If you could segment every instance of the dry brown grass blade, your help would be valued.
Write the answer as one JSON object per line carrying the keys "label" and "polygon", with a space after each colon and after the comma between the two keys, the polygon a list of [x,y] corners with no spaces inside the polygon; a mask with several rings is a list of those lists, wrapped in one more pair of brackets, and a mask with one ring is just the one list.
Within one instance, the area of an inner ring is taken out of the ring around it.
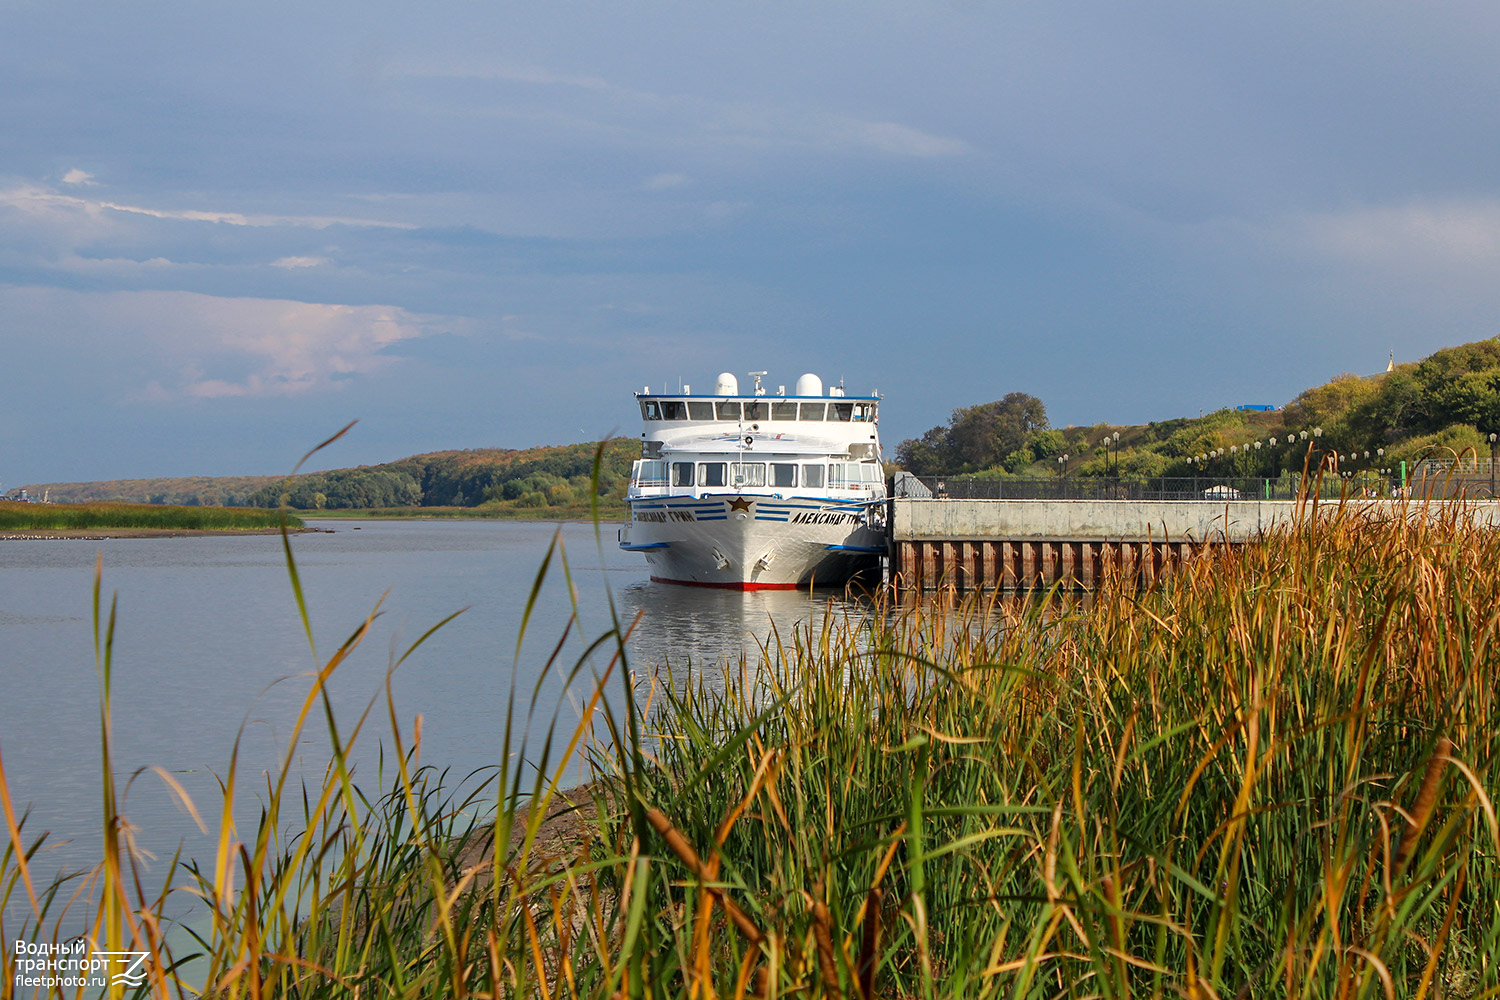
{"label": "dry brown grass blade", "polygon": [[880,916],[885,893],[876,886],[870,890],[866,900],[862,934],[861,949],[856,970],[856,984],[862,1000],[874,1000],[876,971],[878,967],[881,920]]}
{"label": "dry brown grass blade", "polygon": [[1404,872],[1415,851],[1416,844],[1431,818],[1435,806],[1444,767],[1453,750],[1453,742],[1446,736],[1440,738],[1428,761],[1421,785],[1408,818],[1408,828],[1400,843],[1393,869],[1398,873]]}
{"label": "dry brown grass blade", "polygon": [[768,772],[776,757],[775,750],[764,750],[759,760],[749,788],[734,809],[724,817],[715,833],[715,844],[721,848],[733,828],[760,790],[763,782],[767,779]]}
{"label": "dry brown grass blade", "polygon": [[1429,959],[1424,969],[1414,1000],[1424,1000],[1432,981],[1449,935],[1452,929],[1467,880],[1467,865],[1459,869],[1456,881],[1450,892],[1450,901],[1443,923],[1430,951]]}
{"label": "dry brown grass blade", "polygon": [[[704,867],[695,850],[660,810],[653,807],[647,809],[645,815],[648,821],[682,862],[702,881],[708,882],[710,874]],[[764,941],[764,935],[752,920],[719,887],[708,885],[709,891],[713,893],[736,927],[751,945],[758,946]]]}
{"label": "dry brown grass blade", "polygon": [[[836,1000],[841,1000],[831,932],[831,920],[826,906],[820,898],[814,898],[812,906],[813,928],[820,974],[822,978],[824,994]],[[821,896],[822,886],[818,890]]]}
{"label": "dry brown grass blade", "polygon": [[15,853],[17,867],[23,879],[34,914],[40,919],[41,910],[29,870],[26,851],[21,839],[20,829],[14,814],[2,759],[0,759],[0,805],[3,809],[9,837]]}

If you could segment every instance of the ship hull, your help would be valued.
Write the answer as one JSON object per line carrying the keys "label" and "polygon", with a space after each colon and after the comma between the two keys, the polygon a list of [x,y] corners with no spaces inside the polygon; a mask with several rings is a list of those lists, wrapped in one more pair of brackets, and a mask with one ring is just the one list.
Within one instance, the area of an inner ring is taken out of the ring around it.
{"label": "ship hull", "polygon": [[653,581],[740,590],[791,589],[812,586],[840,586],[856,579],[877,579],[885,544],[883,531],[870,523],[865,509],[839,507],[815,498],[789,500],[747,495],[722,498],[667,498],[633,501],[631,522],[621,533],[621,548],[642,553],[647,560]]}

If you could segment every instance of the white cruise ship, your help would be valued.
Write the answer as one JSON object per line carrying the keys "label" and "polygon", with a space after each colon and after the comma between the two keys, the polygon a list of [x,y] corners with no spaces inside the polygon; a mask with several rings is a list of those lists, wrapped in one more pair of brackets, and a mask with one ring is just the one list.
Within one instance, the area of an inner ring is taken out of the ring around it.
{"label": "white cruise ship", "polygon": [[637,392],[644,424],[642,458],[634,463],[627,497],[631,520],[619,533],[620,548],[643,553],[655,581],[746,590],[834,585],[878,574],[880,557],[886,552],[884,520],[886,494],[878,435],[878,395],[848,397],[840,386],[825,391],[817,375],[802,374],[790,396],[782,386],[771,396],[761,382],[766,372],[755,372],[753,390],[743,395],[733,374],[719,374],[714,394]]}

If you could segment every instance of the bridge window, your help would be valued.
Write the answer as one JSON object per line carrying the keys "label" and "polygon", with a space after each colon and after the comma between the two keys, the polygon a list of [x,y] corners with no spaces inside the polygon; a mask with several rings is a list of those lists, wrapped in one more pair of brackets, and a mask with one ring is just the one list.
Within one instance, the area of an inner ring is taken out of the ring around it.
{"label": "bridge window", "polygon": [[761,487],[765,486],[766,468],[763,463],[731,463],[731,472],[733,485],[737,487]]}
{"label": "bridge window", "polygon": [[830,419],[841,422],[849,422],[852,418],[855,404],[851,403],[833,403]]}
{"label": "bridge window", "polygon": [[856,484],[880,482],[883,478],[881,467],[874,463],[852,463],[834,463],[829,466],[829,484],[834,487],[843,486],[851,486]]}
{"label": "bridge window", "polygon": [[635,463],[633,471],[635,484],[642,487],[658,487],[667,485],[667,462],[659,460],[640,460]]}
{"label": "bridge window", "polygon": [[699,485],[706,487],[723,487],[726,483],[726,463],[699,463],[698,468],[698,477]]}
{"label": "bridge window", "polygon": [[652,421],[661,419],[660,408],[657,400],[642,400],[641,405],[643,420]]}
{"label": "bridge window", "polygon": [[783,463],[770,463],[770,486],[777,487],[796,487],[797,469],[796,464]]}
{"label": "bridge window", "polygon": [[769,404],[763,401],[754,401],[744,403],[744,419],[752,421],[761,421],[769,419]]}
{"label": "bridge window", "polygon": [[733,420],[738,421],[741,417],[741,404],[736,401],[734,402],[721,402],[717,404],[717,418],[720,420]]}
{"label": "bridge window", "polygon": [[797,419],[798,407],[797,402],[773,402],[771,409],[771,420],[782,420],[793,421]]}
{"label": "bridge window", "polygon": [[687,414],[685,402],[678,400],[667,400],[661,402],[661,408],[662,418],[668,420],[687,420]]}
{"label": "bridge window", "polygon": [[714,404],[709,401],[688,401],[689,418],[695,421],[710,421],[714,419]]}
{"label": "bridge window", "polygon": [[803,487],[821,489],[824,485],[824,466],[820,464],[809,464],[803,466]]}
{"label": "bridge window", "polygon": [[824,421],[825,404],[821,402],[815,403],[809,403],[805,402],[800,404],[800,419],[804,421]]}
{"label": "bridge window", "polygon": [[856,421],[873,422],[876,418],[876,405],[871,403],[854,403],[853,420]]}
{"label": "bridge window", "polygon": [[690,487],[694,485],[694,464],[690,462],[673,462],[672,467],[672,476],[671,485],[675,487]]}

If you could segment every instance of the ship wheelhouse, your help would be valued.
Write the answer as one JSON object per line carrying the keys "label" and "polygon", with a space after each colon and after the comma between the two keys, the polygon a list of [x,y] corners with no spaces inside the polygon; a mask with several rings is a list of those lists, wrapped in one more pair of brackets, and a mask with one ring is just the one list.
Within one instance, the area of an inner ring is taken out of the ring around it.
{"label": "ship wheelhouse", "polygon": [[626,497],[632,516],[620,536],[621,548],[643,552],[657,580],[741,588],[798,586],[808,582],[839,583],[877,564],[883,548],[885,486],[878,433],[879,395],[850,397],[838,386],[824,393],[821,381],[808,374],[798,380],[794,394],[767,395],[756,372],[753,391],[742,394],[733,375],[721,374],[714,394],[640,392],[635,395],[643,420],[642,457],[634,463]]}
{"label": "ship wheelhouse", "polygon": [[636,395],[643,421],[643,456],[632,471],[630,496],[701,495],[707,492],[806,492],[848,499],[854,493],[865,499],[884,494],[878,430],[879,396],[849,397],[835,386],[826,397],[817,378],[803,375],[797,390],[813,389],[813,394],[767,396],[757,380],[754,393],[740,395],[732,377],[722,376],[715,395],[695,395],[690,392],[653,394],[648,389]]}

